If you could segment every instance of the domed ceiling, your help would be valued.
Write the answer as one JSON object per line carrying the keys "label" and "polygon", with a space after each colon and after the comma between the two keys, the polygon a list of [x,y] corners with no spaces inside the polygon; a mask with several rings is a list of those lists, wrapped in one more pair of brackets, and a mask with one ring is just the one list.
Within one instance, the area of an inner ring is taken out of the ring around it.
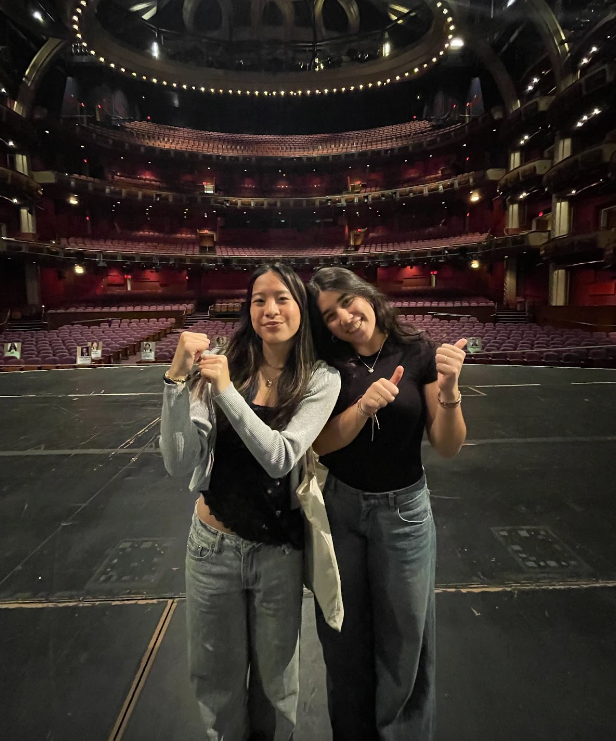
{"label": "domed ceiling", "polygon": [[381,85],[419,74],[436,62],[444,54],[455,29],[447,2],[423,0],[78,0],[71,12],[73,29],[87,51],[111,65],[122,68],[135,76],[177,87],[207,88],[249,92],[297,94],[363,86]]}

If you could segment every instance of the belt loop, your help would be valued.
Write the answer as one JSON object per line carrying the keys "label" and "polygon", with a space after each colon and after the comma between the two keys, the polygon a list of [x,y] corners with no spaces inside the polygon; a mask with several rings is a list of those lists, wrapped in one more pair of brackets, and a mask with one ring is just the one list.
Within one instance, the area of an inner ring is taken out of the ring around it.
{"label": "belt loop", "polygon": [[396,508],[396,495],[392,492],[391,491],[388,495],[389,504],[390,510],[395,510]]}
{"label": "belt loop", "polygon": [[222,544],[223,534],[220,530],[216,537],[216,541],[214,547],[214,553],[220,553],[222,550]]}

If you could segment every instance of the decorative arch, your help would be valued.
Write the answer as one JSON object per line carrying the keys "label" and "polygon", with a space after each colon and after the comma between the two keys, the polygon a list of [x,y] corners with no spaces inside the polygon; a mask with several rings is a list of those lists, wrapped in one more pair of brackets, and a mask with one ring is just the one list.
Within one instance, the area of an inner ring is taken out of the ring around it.
{"label": "decorative arch", "polygon": [[15,112],[25,118],[29,117],[32,111],[37,90],[42,80],[52,64],[60,53],[64,50],[67,42],[61,39],[49,38],[34,56],[27,69],[20,87],[17,99],[14,105]]}
{"label": "decorative arch", "polygon": [[279,8],[283,17],[284,38],[288,42],[292,37],[292,32],[294,24],[294,12],[292,0],[254,0],[251,5],[251,25],[257,35],[261,35],[261,31],[263,27],[263,16],[266,5],[270,2],[274,2]]}
{"label": "decorative arch", "polygon": [[[186,29],[193,34],[199,33],[195,27],[195,19],[198,10],[204,0],[184,0],[183,9],[183,19]],[[232,3],[228,2],[221,2],[221,0],[208,0],[218,4],[221,12],[222,21],[220,29],[216,33],[221,35],[225,38],[229,38],[233,12]]]}
{"label": "decorative arch", "polygon": [[[359,34],[360,20],[359,9],[355,0],[336,0],[346,14],[348,21],[348,34]],[[325,0],[316,0],[314,7],[315,21],[318,38],[323,39],[326,35],[326,31],[323,18],[323,8]]]}

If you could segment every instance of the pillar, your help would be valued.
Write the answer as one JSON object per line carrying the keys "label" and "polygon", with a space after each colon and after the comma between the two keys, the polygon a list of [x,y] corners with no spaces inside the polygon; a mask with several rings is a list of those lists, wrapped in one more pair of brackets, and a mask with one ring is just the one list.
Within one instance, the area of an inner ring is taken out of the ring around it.
{"label": "pillar", "polygon": [[517,293],[517,256],[505,257],[504,290],[503,300],[506,307],[514,307],[516,303]]}
{"label": "pillar", "polygon": [[569,275],[567,269],[551,264],[549,278],[549,306],[565,306],[568,304],[569,284]]}

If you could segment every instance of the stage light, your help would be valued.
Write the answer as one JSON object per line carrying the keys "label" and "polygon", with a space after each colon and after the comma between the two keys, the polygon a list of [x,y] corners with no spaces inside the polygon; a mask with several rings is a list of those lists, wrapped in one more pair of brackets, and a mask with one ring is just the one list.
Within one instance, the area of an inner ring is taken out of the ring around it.
{"label": "stage light", "polygon": [[480,266],[480,262],[477,260],[475,259],[471,261],[470,266],[473,269],[478,269]]}
{"label": "stage light", "polygon": [[76,264],[74,267],[74,271],[77,275],[81,275],[85,273],[85,269],[83,265]]}
{"label": "stage light", "polygon": [[458,49],[463,47],[464,45],[464,40],[460,37],[456,37],[451,40],[450,45],[451,49]]}
{"label": "stage light", "polygon": [[160,49],[159,45],[157,41],[153,41],[151,48],[151,53],[154,58],[159,58],[160,53]]}

